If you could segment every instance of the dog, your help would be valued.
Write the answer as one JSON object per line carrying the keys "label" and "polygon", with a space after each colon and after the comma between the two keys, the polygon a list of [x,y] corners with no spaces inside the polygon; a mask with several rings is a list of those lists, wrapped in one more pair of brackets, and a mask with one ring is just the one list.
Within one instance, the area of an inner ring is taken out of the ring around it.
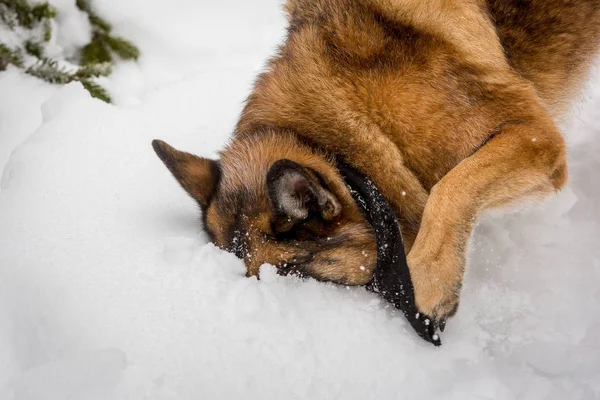
{"label": "dog", "polygon": [[389,202],[402,232],[417,310],[444,324],[457,310],[466,261],[466,247],[478,214],[487,209],[504,207],[528,200],[541,200],[564,186],[568,178],[564,141],[556,125],[568,109],[597,53],[600,34],[600,1],[591,0],[288,0],[285,6],[289,23],[285,42],[257,79],[230,142],[215,161],[177,150],[158,139],[152,143],[157,154],[185,190],[201,207],[204,228],[213,243],[244,260],[248,276],[256,276],[262,263],[274,264],[282,273],[293,271],[321,280],[348,285],[364,285],[371,281],[378,260],[373,230],[357,206],[337,167],[340,160],[368,177]]}

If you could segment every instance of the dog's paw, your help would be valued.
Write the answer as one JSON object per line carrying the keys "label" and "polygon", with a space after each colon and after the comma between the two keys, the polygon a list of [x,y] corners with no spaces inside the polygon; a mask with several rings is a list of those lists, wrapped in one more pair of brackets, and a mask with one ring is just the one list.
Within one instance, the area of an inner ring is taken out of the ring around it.
{"label": "dog's paw", "polygon": [[459,301],[459,296],[451,296],[439,302],[432,307],[427,308],[418,305],[420,304],[417,296],[415,296],[416,304],[419,311],[417,319],[420,319],[423,326],[422,328],[426,333],[425,337],[430,338],[429,341],[437,345],[439,341],[439,336],[438,332],[444,332],[448,318],[452,317],[457,312]]}
{"label": "dog's paw", "polygon": [[418,260],[409,254],[408,260],[414,289],[416,307],[428,328],[429,335],[434,335],[438,329],[443,332],[445,328],[447,319],[455,315],[459,304],[462,281],[462,265],[458,263],[453,263],[447,260],[441,265],[437,262],[433,260],[428,262]]}
{"label": "dog's paw", "polygon": [[447,284],[440,283],[435,276],[431,276],[428,281],[415,286],[415,299],[416,305],[419,311],[439,321],[445,320],[453,316],[456,312],[458,308],[460,295],[460,284],[455,283]]}

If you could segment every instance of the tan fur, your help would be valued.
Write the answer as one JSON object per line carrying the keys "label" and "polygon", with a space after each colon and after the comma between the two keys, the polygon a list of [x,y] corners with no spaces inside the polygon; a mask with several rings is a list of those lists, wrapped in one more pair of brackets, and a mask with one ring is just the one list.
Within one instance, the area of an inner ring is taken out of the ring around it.
{"label": "tan fur", "polygon": [[[208,187],[212,200],[205,211],[206,226],[217,244],[244,257],[251,276],[264,261],[279,265],[298,262],[304,272],[321,279],[348,284],[363,284],[370,279],[376,261],[373,235],[354,204],[335,167],[334,157],[340,158],[369,176],[393,206],[405,237],[418,309],[434,318],[446,318],[456,310],[465,266],[465,248],[477,215],[484,209],[508,205],[529,198],[541,198],[564,186],[567,176],[564,142],[555,125],[572,98],[596,52],[600,30],[600,3],[596,0],[530,0],[289,0],[286,6],[290,23],[287,40],[259,77],[239,121],[231,144],[221,154],[219,188]],[[282,241],[272,229],[273,207],[268,198],[266,176],[274,161],[286,158],[317,172],[342,206],[342,213],[331,221],[306,221],[293,236]],[[201,184],[208,180],[199,172],[190,178]],[[234,241],[245,243],[243,251],[236,249]],[[334,245],[325,245],[328,236]]]}
{"label": "tan fur", "polygon": [[[231,250],[232,226],[242,231],[245,247],[243,256],[246,261],[249,276],[258,274],[259,268],[263,263],[296,265],[299,261],[318,254],[315,260],[309,263],[303,262],[303,272],[319,279],[348,284],[365,284],[370,280],[376,261],[375,242],[370,228],[364,221],[361,214],[328,156],[299,143],[293,134],[280,131],[275,132],[266,130],[259,137],[251,136],[233,141],[221,155],[222,173],[220,188],[216,198],[206,210],[207,227],[213,232],[215,242],[222,247]],[[320,172],[332,190],[336,193],[344,211],[343,215],[335,219],[329,227],[317,226],[307,226],[308,231],[316,231],[324,239],[322,244],[304,241],[288,241],[284,243],[275,240],[271,224],[271,210],[266,192],[255,188],[266,188],[266,177],[269,167],[276,161],[283,158],[289,159]],[[242,216],[243,222],[235,221],[236,216]]]}

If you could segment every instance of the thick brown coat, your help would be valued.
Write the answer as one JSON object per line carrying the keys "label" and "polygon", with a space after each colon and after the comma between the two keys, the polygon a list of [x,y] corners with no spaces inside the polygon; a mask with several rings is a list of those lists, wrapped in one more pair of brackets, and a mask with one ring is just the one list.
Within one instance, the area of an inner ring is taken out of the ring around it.
{"label": "thick brown coat", "polygon": [[[428,315],[442,319],[456,311],[465,264],[465,248],[477,215],[484,209],[504,206],[530,198],[540,199],[564,186],[567,176],[564,142],[555,124],[568,108],[598,48],[600,29],[600,0],[288,0],[289,26],[286,42],[258,78],[231,140],[218,163],[197,161],[158,141],[154,147],[184,186],[203,206],[205,227],[217,244],[244,257],[250,276],[258,273],[259,266],[267,261],[284,269],[287,265],[317,278],[348,284],[364,284],[371,278],[376,259],[373,237],[335,167],[335,158],[342,159],[371,178],[395,208],[408,248],[408,258],[418,308]],[[266,180],[271,167],[279,160],[289,159],[304,168],[288,177],[294,185]],[[287,189],[310,195],[295,204],[272,196]],[[291,210],[290,218],[281,220],[281,210]],[[316,192],[321,202],[310,204]]]}

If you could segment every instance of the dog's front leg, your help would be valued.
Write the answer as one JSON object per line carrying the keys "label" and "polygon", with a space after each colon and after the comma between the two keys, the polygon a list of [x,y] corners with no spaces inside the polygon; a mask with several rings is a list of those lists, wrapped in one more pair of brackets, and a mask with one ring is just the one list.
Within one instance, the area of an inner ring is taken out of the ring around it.
{"label": "dog's front leg", "polygon": [[502,124],[497,133],[486,144],[470,157],[462,161],[434,186],[428,199],[424,212],[421,226],[413,247],[407,258],[415,290],[416,304],[420,312],[432,317],[444,326],[446,318],[454,314],[458,306],[465,264],[465,249],[478,213],[487,208],[504,206],[528,198],[541,198],[563,187],[567,177],[564,141],[551,120],[541,108],[538,115],[524,118],[520,121]]}

